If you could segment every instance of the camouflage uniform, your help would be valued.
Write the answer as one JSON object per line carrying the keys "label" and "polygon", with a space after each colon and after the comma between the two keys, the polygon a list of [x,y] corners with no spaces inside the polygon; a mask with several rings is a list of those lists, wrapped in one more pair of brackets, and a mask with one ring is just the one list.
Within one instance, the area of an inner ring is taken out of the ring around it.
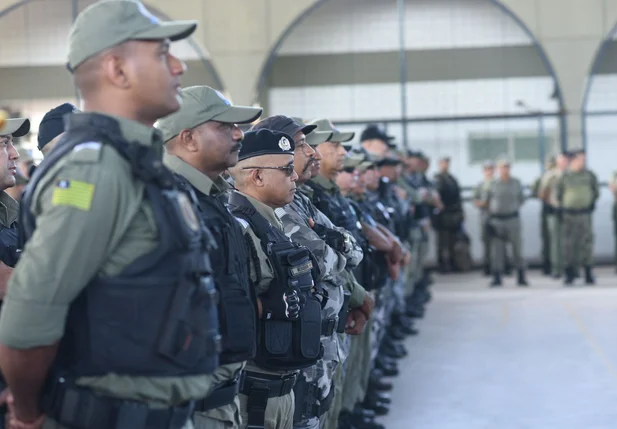
{"label": "camouflage uniform", "polygon": [[[314,255],[322,273],[322,277],[317,280],[317,285],[322,288],[325,304],[322,309],[322,318],[338,321],[338,317],[343,305],[344,293],[341,280],[338,275],[344,270],[348,262],[357,264],[362,258],[362,252],[351,235],[345,231],[338,229],[349,237],[349,246],[345,253],[340,253],[330,247],[308,224],[309,218],[329,228],[337,229],[324,215],[315,208],[307,197],[297,193],[292,203],[275,211],[282,220],[285,233],[290,239],[307,247]],[[334,373],[338,364],[346,359],[345,352],[339,344],[338,337],[335,331],[331,336],[322,336],[321,341],[324,347],[324,356],[315,366],[302,370],[300,377],[304,377],[307,383],[316,385],[320,392],[320,400],[328,398]],[[313,429],[319,427],[319,415],[294,422],[294,429]],[[304,404],[297,403],[296,408]]]}
{"label": "camouflage uniform", "polygon": [[[592,212],[599,194],[599,188],[596,176],[590,170],[583,170],[579,172],[568,171],[558,179],[555,186],[557,198],[562,214],[562,236],[563,258],[566,275],[566,283],[570,283],[575,273],[583,266],[589,271],[593,263],[593,249]],[[590,272],[587,272],[587,283],[593,283]]]}

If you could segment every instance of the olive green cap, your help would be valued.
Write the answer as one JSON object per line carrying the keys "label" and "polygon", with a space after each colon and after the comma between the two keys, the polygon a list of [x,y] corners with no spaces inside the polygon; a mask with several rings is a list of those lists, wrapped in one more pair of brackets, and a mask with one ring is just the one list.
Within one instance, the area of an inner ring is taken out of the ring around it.
{"label": "olive green cap", "polygon": [[364,154],[356,152],[349,152],[346,156],[344,160],[344,168],[356,168],[365,161],[366,157]]}
{"label": "olive green cap", "polygon": [[175,41],[187,38],[194,32],[197,26],[197,21],[162,21],[150,13],[141,2],[132,0],[103,0],[93,4],[79,14],[73,24],[69,36],[69,43],[68,66],[69,70],[73,70],[86,60],[102,52],[107,49],[131,40],[161,40],[168,39]]}
{"label": "olive green cap", "polygon": [[0,129],[0,136],[6,136],[21,137],[26,135],[30,130],[30,123],[29,119],[25,118],[14,118],[10,119],[5,119],[4,123]]}
{"label": "olive green cap", "polygon": [[[306,141],[309,146],[315,147],[322,143],[329,142],[333,132],[325,131],[319,131],[318,128],[307,135],[306,136]],[[306,125],[310,125],[310,123],[303,119],[298,117],[290,117],[295,121],[301,124]]]}
{"label": "olive green cap", "polygon": [[209,121],[215,121],[224,123],[241,124],[251,123],[262,114],[263,109],[259,108],[242,106],[233,106],[219,91],[207,86],[193,86],[181,89],[182,105],[179,110],[159,120],[155,125],[163,134],[163,138],[166,142],[179,135],[182,130],[189,130]]}
{"label": "olive green cap", "polygon": [[342,143],[347,142],[353,139],[355,135],[355,132],[343,132],[339,130],[334,126],[330,120],[326,119],[318,119],[308,123],[312,124],[317,125],[316,132],[331,132],[332,135],[328,141],[333,142],[338,142]]}

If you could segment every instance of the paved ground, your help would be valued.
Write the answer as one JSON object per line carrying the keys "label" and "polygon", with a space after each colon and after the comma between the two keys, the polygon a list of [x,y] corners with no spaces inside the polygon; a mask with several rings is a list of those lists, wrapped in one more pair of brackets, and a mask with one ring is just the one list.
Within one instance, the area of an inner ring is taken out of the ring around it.
{"label": "paved ground", "polygon": [[594,287],[577,286],[566,290],[559,281],[540,276],[537,271],[530,274],[530,289],[515,288],[515,278],[507,278],[503,289],[487,289],[488,280],[478,273],[438,277],[433,288],[434,299],[429,305],[426,317],[419,322],[420,336],[407,340],[410,355],[398,365],[402,374],[394,379],[395,387],[391,412],[381,421],[391,429],[617,429],[617,277],[612,269],[597,269],[598,284]]}

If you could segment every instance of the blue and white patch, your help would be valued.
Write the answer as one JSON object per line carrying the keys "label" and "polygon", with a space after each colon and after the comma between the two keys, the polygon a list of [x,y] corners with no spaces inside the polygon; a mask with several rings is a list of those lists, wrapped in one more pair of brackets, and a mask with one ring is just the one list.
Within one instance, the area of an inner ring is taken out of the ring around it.
{"label": "blue and white patch", "polygon": [[84,150],[92,150],[99,151],[103,145],[99,142],[86,142],[77,145],[73,148],[72,152],[78,152]]}

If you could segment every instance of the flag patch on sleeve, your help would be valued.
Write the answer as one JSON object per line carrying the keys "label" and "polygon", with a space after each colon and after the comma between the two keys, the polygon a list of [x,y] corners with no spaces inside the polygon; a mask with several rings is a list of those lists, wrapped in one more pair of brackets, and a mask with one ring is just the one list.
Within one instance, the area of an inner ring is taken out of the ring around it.
{"label": "flag patch on sleeve", "polygon": [[86,211],[90,210],[95,188],[95,185],[90,183],[73,180],[59,180],[56,184],[52,196],[52,206],[68,206],[76,208],[80,210]]}

